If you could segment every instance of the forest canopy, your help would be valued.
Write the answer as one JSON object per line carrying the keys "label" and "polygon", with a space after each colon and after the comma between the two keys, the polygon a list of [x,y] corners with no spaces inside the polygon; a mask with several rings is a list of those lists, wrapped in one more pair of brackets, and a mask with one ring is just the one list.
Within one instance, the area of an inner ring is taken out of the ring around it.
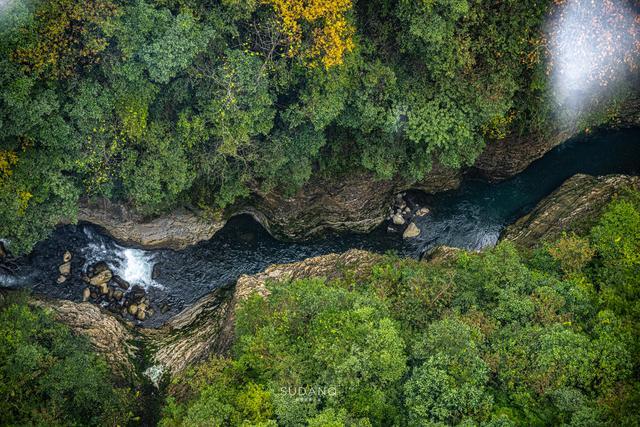
{"label": "forest canopy", "polygon": [[380,179],[402,178],[420,180],[435,161],[455,169],[472,163],[488,140],[543,129],[547,93],[543,62],[542,24],[552,1],[402,0],[351,1],[208,0],[10,0],[0,12],[0,236],[8,240],[14,253],[26,252],[60,220],[75,218],[80,198],[104,197],[129,205],[145,216],[183,205],[219,210],[259,190],[289,192],[301,186],[314,174],[336,175],[356,171],[371,171]]}

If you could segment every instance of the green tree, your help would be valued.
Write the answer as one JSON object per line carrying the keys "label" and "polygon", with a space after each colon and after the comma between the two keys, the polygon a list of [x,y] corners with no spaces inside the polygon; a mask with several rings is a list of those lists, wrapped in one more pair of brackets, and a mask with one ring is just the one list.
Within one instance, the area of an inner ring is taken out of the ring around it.
{"label": "green tree", "polygon": [[115,425],[125,423],[130,419],[131,397],[126,389],[115,387],[108,366],[104,360],[93,353],[87,340],[72,334],[68,327],[54,321],[51,314],[39,308],[31,308],[23,302],[8,302],[0,310],[0,390],[5,397],[0,404],[0,415],[4,423],[12,425]]}

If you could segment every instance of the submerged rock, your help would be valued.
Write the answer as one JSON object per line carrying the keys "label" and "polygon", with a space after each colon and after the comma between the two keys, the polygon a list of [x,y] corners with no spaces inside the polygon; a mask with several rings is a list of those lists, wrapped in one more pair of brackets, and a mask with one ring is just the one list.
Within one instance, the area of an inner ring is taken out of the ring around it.
{"label": "submerged rock", "polygon": [[57,279],[57,283],[60,284],[64,283],[67,279],[67,277],[63,275],[60,275]]}
{"label": "submerged rock", "polygon": [[411,222],[408,226],[403,233],[403,238],[405,239],[414,238],[420,235],[421,231],[420,230],[416,225],[415,223]]}

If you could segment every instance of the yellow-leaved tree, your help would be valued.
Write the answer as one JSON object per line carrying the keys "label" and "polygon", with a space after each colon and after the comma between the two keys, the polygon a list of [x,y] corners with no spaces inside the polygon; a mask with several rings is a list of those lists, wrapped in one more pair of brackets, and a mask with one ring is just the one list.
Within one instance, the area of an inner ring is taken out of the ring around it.
{"label": "yellow-leaved tree", "polygon": [[[262,2],[273,7],[281,22],[281,30],[288,40],[289,48],[287,53],[290,57],[301,56],[308,65],[314,66],[321,62],[326,69],[336,65],[342,64],[346,53],[352,51],[354,46],[353,37],[355,30],[352,24],[348,22],[347,13],[351,10],[353,5],[351,0],[262,0]],[[304,40],[310,40],[310,46],[303,46]]]}

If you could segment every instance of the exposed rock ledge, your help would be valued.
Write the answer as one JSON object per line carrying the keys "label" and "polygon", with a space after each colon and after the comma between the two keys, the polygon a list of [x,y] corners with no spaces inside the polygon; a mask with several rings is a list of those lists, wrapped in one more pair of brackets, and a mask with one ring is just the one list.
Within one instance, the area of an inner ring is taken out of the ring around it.
{"label": "exposed rock ledge", "polygon": [[115,239],[125,244],[140,246],[147,248],[162,248],[181,249],[210,238],[225,225],[225,221],[221,220],[215,221],[207,220],[196,214],[185,209],[180,209],[166,215],[147,221],[142,217],[131,212],[121,205],[103,199],[97,202],[89,203],[83,203],[79,209],[78,220],[93,223],[103,228]]}
{"label": "exposed rock ledge", "polygon": [[124,206],[104,200],[91,203],[82,203],[77,220],[96,224],[117,240],[123,243],[148,248],[163,248],[180,249],[209,239],[224,226],[229,217],[241,214],[250,214],[274,237],[284,240],[303,240],[330,230],[339,231],[368,232],[383,222],[396,194],[411,188],[433,193],[455,188],[461,183],[462,173],[436,164],[423,181],[410,185],[399,180],[391,181],[378,180],[372,174],[356,174],[332,180],[317,178],[308,183],[291,197],[274,192],[267,194],[255,191],[250,201],[228,208],[220,220],[209,220],[183,208],[149,220],[133,213]]}
{"label": "exposed rock ledge", "polygon": [[135,341],[135,333],[131,326],[118,319],[110,313],[91,303],[80,303],[64,300],[57,300],[32,297],[29,303],[53,311],[57,319],[71,327],[77,333],[87,336],[96,351],[104,355],[115,374],[123,378],[128,378],[135,375],[134,362],[140,348]]}
{"label": "exposed rock ledge", "polygon": [[500,239],[513,241],[521,246],[532,247],[544,240],[552,240],[560,236],[563,231],[578,231],[590,225],[589,223],[600,214],[608,202],[613,196],[624,188],[633,187],[640,189],[640,177],[623,175],[609,175],[597,177],[581,174],[577,174],[566,181],[550,195],[544,199],[527,215],[521,218],[505,230]]}

